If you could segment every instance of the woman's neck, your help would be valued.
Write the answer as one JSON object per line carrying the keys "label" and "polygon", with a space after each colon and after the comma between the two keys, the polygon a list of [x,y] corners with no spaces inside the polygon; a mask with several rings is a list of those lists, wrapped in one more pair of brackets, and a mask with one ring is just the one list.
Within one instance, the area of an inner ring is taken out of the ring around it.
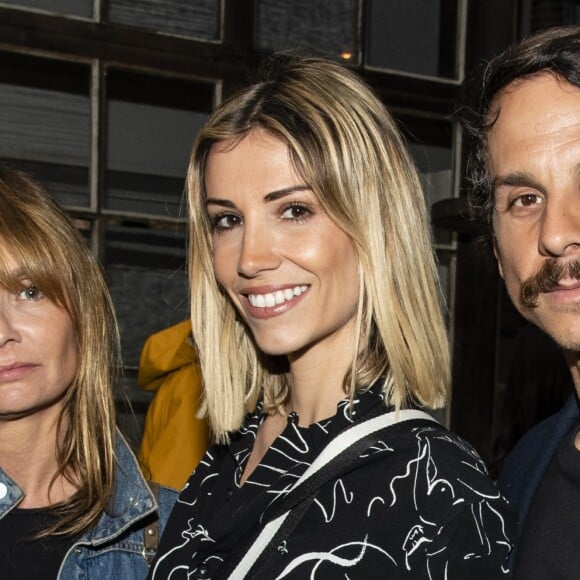
{"label": "woman's neck", "polygon": [[[325,357],[321,358],[312,353],[307,353],[290,361],[290,395],[287,408],[289,412],[295,411],[298,415],[300,426],[306,426],[335,415],[337,404],[346,397],[343,387],[344,378],[347,372],[350,363],[349,358],[338,355],[336,358]],[[348,365],[344,363],[345,359],[349,361]]]}
{"label": "woman's neck", "polygon": [[336,405],[346,396],[343,386],[345,378],[352,364],[358,344],[357,337],[359,333],[357,328],[355,313],[347,321],[340,324],[331,332],[322,336],[301,350],[288,355],[290,387],[290,395],[288,403],[288,411],[295,411],[299,416],[299,424],[304,427],[336,414]]}
{"label": "woman's neck", "polygon": [[55,417],[42,420],[36,415],[16,419],[0,421],[0,466],[7,474],[23,491],[25,495],[18,507],[23,508],[33,508],[46,507],[66,500],[76,492],[76,487],[60,474],[52,483],[58,469],[56,450],[56,442],[57,426]]}

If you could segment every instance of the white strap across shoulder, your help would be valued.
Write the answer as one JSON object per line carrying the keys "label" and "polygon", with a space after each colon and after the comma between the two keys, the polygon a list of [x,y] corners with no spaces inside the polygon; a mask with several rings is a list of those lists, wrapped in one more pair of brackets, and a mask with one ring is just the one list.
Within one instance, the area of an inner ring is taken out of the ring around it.
{"label": "white strap across shoulder", "polygon": [[[347,448],[368,435],[392,425],[407,421],[420,419],[438,422],[433,417],[424,411],[407,409],[383,414],[354,425],[341,433],[327,445],[299,479],[294,484],[292,492],[315,474]],[[228,580],[242,580],[248,573],[290,513],[289,509],[277,518],[267,523],[260,534],[230,575]]]}

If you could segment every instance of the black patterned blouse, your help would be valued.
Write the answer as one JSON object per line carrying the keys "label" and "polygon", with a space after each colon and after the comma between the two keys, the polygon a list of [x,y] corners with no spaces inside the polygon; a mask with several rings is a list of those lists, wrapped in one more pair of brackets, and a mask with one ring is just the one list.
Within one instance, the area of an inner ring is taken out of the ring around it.
{"label": "black patterned blouse", "polygon": [[[323,486],[297,526],[276,548],[275,555],[258,564],[249,577],[253,579],[370,579],[489,580],[508,577],[506,563],[514,531],[514,517],[488,477],[483,462],[470,446],[438,424],[423,420],[415,420],[395,425],[383,432],[378,442],[360,455],[361,461],[341,476]],[[339,403],[335,417],[301,428],[295,413],[289,416],[287,426],[242,487],[239,481],[253,445],[258,428],[265,417],[259,407],[228,446],[214,446],[207,453],[181,492],[168,523],[149,577],[153,580],[178,580],[222,577],[219,572],[241,556],[239,550],[258,535],[280,497],[284,496],[330,440],[352,423],[380,411],[384,401],[377,387],[357,397],[353,411],[346,400]]]}

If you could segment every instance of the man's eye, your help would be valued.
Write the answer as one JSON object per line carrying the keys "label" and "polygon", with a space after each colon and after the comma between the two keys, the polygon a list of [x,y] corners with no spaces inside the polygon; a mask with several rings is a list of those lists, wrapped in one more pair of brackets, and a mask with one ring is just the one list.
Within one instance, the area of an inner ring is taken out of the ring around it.
{"label": "man's eye", "polygon": [[522,207],[528,207],[540,204],[542,202],[542,198],[536,194],[531,193],[525,194],[520,196],[515,199],[512,205]]}

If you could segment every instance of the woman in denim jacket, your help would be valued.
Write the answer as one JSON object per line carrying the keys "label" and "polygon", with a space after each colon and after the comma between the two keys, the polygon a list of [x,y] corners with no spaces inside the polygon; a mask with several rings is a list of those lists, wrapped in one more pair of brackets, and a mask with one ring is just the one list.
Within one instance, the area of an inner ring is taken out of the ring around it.
{"label": "woman in denim jacket", "polygon": [[176,495],[168,488],[153,492],[141,474],[136,459],[115,426],[113,391],[121,367],[118,329],[111,299],[102,272],[71,220],[38,184],[16,171],[0,168],[0,546],[0,568],[3,577],[13,580],[34,579],[119,578],[126,580],[145,578],[160,530],[164,525]]}

